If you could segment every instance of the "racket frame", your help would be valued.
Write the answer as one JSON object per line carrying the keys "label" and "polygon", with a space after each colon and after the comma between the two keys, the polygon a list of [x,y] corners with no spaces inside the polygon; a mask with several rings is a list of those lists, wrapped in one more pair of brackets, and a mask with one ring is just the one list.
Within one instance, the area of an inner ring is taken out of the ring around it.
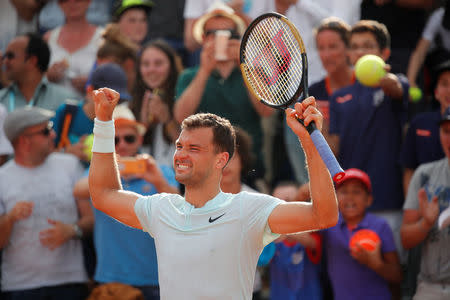
{"label": "racket frame", "polygon": [[240,69],[243,74],[247,74],[247,65],[245,62],[246,58],[244,49],[250,36],[250,34],[257,25],[263,20],[269,17],[274,17],[280,20],[289,26],[300,47],[302,66],[302,77],[299,85],[295,93],[289,100],[279,104],[270,103],[258,95],[255,91],[247,76],[243,76],[246,85],[249,89],[252,95],[260,101],[264,102],[264,104],[274,108],[287,108],[294,102],[298,101],[301,94],[303,93],[303,99],[309,96],[307,87],[308,83],[307,79],[308,67],[306,52],[302,39],[297,29],[291,21],[281,14],[273,12],[269,13],[266,13],[259,16],[252,21],[245,32],[242,39],[240,47]]}
{"label": "racket frame", "polygon": [[[253,96],[264,104],[273,108],[284,109],[290,106],[293,102],[302,101],[309,96],[308,89],[308,64],[306,52],[304,44],[299,32],[293,23],[281,14],[273,12],[260,15],[251,22],[243,36],[240,47],[240,67],[243,79],[248,89]],[[254,86],[248,78],[247,74],[249,73],[246,61],[246,53],[245,49],[249,38],[254,28],[263,20],[270,17],[274,17],[285,23],[290,29],[298,43],[300,50],[302,69],[301,79],[296,91],[292,97],[280,104],[270,103],[258,95]],[[335,182],[341,181],[345,174],[345,173],[340,166],[324,138],[320,132],[314,122],[310,122],[306,127],[303,120],[299,118],[297,118],[300,123],[305,126],[322,158],[323,159]],[[299,98],[303,92],[302,99]]]}

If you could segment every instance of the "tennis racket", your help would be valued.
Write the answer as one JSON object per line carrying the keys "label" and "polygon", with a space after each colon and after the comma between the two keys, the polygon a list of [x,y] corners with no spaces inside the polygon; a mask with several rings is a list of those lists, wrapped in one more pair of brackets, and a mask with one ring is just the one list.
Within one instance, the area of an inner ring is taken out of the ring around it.
{"label": "tennis racket", "polygon": [[[308,97],[307,58],[303,41],[297,29],[285,16],[277,13],[266,13],[256,18],[245,31],[240,48],[240,67],[246,85],[252,94],[264,104],[274,108],[285,109],[298,100],[302,93],[304,98]],[[312,140],[335,182],[341,180],[345,174],[336,159],[324,137],[312,121],[306,128],[311,136]],[[297,119],[303,124],[303,120]]]}

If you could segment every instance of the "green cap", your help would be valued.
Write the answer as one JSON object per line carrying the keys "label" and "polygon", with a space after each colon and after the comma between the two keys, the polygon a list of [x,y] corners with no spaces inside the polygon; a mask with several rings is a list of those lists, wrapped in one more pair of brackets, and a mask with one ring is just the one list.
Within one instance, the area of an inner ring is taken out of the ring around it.
{"label": "green cap", "polygon": [[117,0],[114,12],[115,17],[119,17],[125,10],[132,8],[143,8],[148,13],[150,12],[154,4],[152,1],[148,0]]}

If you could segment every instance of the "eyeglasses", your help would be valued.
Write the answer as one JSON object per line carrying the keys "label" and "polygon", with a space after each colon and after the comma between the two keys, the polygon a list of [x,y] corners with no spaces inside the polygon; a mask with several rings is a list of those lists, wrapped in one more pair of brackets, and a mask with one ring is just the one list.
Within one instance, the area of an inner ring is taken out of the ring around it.
{"label": "eyeglasses", "polygon": [[217,31],[229,31],[231,33],[230,38],[231,39],[240,39],[241,37],[238,32],[234,29],[211,29],[213,30],[208,30],[204,31],[205,38],[211,35],[215,35]]}
{"label": "eyeglasses", "polygon": [[115,137],[115,145],[119,144],[121,139],[122,139],[128,144],[132,144],[136,142],[137,138],[135,135],[126,135],[122,137],[118,136]]}
{"label": "eyeglasses", "polygon": [[15,54],[13,52],[7,51],[9,52],[5,52],[4,56],[3,54],[3,59],[7,59],[11,60],[15,58]]}
{"label": "eyeglasses", "polygon": [[27,136],[38,135],[42,135],[46,137],[48,137],[52,131],[53,129],[53,122],[51,121],[49,121],[46,127],[38,131],[25,134]]}
{"label": "eyeglasses", "polygon": [[370,51],[375,50],[379,48],[378,45],[369,43],[367,43],[360,45],[354,44],[350,45],[350,50],[353,51],[361,50],[366,51]]}

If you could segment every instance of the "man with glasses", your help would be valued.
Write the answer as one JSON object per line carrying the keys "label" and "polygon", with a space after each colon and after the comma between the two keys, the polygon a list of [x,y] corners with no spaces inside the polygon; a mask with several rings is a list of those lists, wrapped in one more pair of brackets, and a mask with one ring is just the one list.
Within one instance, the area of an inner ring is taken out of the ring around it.
{"label": "man with glasses", "polygon": [[93,219],[89,201],[85,200],[75,200],[72,194],[73,184],[83,175],[83,168],[75,156],[54,152],[54,140],[55,136],[50,119],[54,113],[37,107],[26,107],[15,110],[8,115],[4,124],[5,134],[13,146],[15,157],[0,167],[0,247],[3,251],[2,260],[2,289],[7,299],[69,299],[77,300],[85,299],[87,278],[83,262],[81,237],[92,230]]}
{"label": "man with glasses", "polygon": [[0,102],[7,108],[8,112],[14,111],[15,109],[26,106],[35,106],[55,111],[54,110],[67,99],[78,99],[75,94],[64,88],[53,83],[49,83],[45,75],[49,64],[50,52],[48,45],[40,36],[32,33],[28,33],[17,37],[9,43],[2,59],[2,65],[4,69],[5,76],[11,81],[10,85],[0,90]]}
{"label": "man with glasses", "polygon": [[[95,218],[94,233],[94,241],[97,258],[97,263],[94,277],[95,281],[101,284],[116,282],[132,285],[142,291],[145,300],[159,300],[159,288],[156,252],[154,240],[146,233],[141,230],[129,227],[116,221],[98,209],[94,209]],[[173,168],[168,166],[158,166],[155,160],[147,155],[138,155],[146,129],[144,125],[137,122],[133,114],[126,104],[121,104],[115,108],[113,115],[115,122],[115,151],[120,156],[119,163],[121,171],[121,182],[124,190],[130,191],[149,196],[158,193],[179,193],[179,185],[176,180]],[[75,185],[74,194],[77,198],[89,198],[88,170],[86,176]],[[145,164],[142,173],[133,171],[130,166],[140,163]]]}
{"label": "man with glasses", "polygon": [[[239,56],[240,38],[244,33],[246,25],[243,19],[236,14],[232,8],[220,2],[216,2],[210,7],[209,11],[197,20],[193,28],[193,35],[202,46],[200,65],[186,70],[179,77],[176,88],[176,102],[174,108],[174,117],[180,123],[187,117],[198,112],[209,112],[228,119],[233,124],[245,130],[251,136],[253,143],[252,151],[257,158],[252,167],[256,170],[256,176],[261,178],[264,171],[264,163],[261,149],[263,145],[263,132],[260,124],[261,117],[271,115],[274,110],[262,104],[254,97],[249,94],[245,86],[239,67]],[[226,35],[228,32],[229,40],[222,44],[215,43],[219,39],[218,35]],[[226,57],[217,57],[217,52],[222,52]]]}

